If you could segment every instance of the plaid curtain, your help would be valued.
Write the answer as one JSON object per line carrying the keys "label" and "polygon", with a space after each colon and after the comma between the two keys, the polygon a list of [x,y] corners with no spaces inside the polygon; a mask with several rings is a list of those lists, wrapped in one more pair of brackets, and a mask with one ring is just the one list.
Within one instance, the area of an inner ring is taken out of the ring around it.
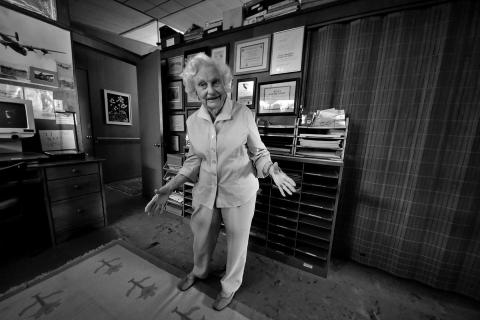
{"label": "plaid curtain", "polygon": [[480,129],[479,125],[480,109],[480,1],[456,1],[450,3],[365,18],[347,23],[328,25],[312,32],[305,101],[305,108],[310,111],[332,108],[344,109],[350,121],[346,150],[344,171],[332,254],[347,256],[361,263],[379,268],[401,277],[417,280],[434,287],[464,294],[480,300]]}

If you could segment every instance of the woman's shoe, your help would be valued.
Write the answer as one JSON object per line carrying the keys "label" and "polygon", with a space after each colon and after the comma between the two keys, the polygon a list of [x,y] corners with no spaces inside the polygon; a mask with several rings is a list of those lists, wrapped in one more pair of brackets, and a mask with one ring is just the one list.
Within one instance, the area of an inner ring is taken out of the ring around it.
{"label": "woman's shoe", "polygon": [[220,311],[222,310],[230,304],[233,299],[235,292],[233,292],[228,296],[226,297],[221,294],[223,293],[219,293],[217,296],[215,301],[212,306],[214,310]]}
{"label": "woman's shoe", "polygon": [[199,278],[192,274],[187,274],[187,275],[183,277],[181,281],[178,283],[177,288],[182,291],[185,291],[189,289]]}

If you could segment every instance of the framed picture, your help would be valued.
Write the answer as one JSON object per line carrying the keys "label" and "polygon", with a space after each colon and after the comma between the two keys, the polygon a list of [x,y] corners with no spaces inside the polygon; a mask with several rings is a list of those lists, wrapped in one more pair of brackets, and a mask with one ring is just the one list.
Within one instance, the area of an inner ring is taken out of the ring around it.
{"label": "framed picture", "polygon": [[106,124],[123,125],[132,125],[131,95],[104,89],[105,112],[106,120]]}
{"label": "framed picture", "polygon": [[209,47],[205,46],[207,47],[203,47],[191,50],[185,51],[184,56],[185,64],[188,60],[188,59],[199,53],[204,53],[207,55],[211,54],[210,53],[210,51]]}
{"label": "framed picture", "polygon": [[169,136],[169,144],[168,142],[169,149],[170,151],[179,152],[180,150],[180,143],[179,136],[177,135],[172,135],[174,136]]}
{"label": "framed picture", "polygon": [[186,111],[187,115],[187,119],[192,115],[198,110],[200,109],[198,108],[193,108],[191,109],[187,109]]}
{"label": "framed picture", "polygon": [[258,72],[269,71],[270,39],[271,35],[267,35],[259,37],[251,39],[235,42],[234,61],[234,75]]}
{"label": "framed picture", "polygon": [[191,94],[186,94],[186,106],[189,107],[195,107],[197,108],[201,106],[201,103],[198,97],[195,93]]}
{"label": "framed picture", "polygon": [[178,56],[174,57],[168,58],[168,64],[167,62],[168,76],[169,76],[173,78],[180,78],[181,73],[183,72],[184,62],[184,57],[182,56]]}
{"label": "framed picture", "polygon": [[56,0],[5,0],[5,1],[27,10],[31,11],[53,20],[57,20],[56,4]]}
{"label": "framed picture", "polygon": [[58,87],[59,83],[58,80],[58,76],[57,72],[38,68],[31,66],[30,69],[30,80],[32,83],[50,86],[53,87]]}
{"label": "framed picture", "polygon": [[273,38],[270,74],[271,75],[295,72],[301,71],[302,67],[303,46],[304,40],[304,26],[274,33]]}
{"label": "framed picture", "polygon": [[168,83],[165,89],[165,99],[168,109],[173,110],[184,110],[183,103],[183,85],[182,81],[174,81],[176,82],[172,82]]}
{"label": "framed picture", "polygon": [[211,57],[213,60],[222,62],[228,65],[229,50],[229,46],[230,45],[226,44],[221,46],[211,48]]}
{"label": "framed picture", "polygon": [[173,132],[185,132],[185,115],[183,114],[177,114],[173,115],[170,115],[169,117],[170,131]]}
{"label": "framed picture", "polygon": [[256,78],[246,78],[244,79],[237,80],[236,93],[236,98],[237,102],[245,105],[250,108],[255,109]]}
{"label": "framed picture", "polygon": [[291,79],[289,80],[275,81],[271,82],[259,83],[258,98],[257,107],[258,105],[258,114],[288,114],[295,115],[297,112],[299,101],[299,79]]}

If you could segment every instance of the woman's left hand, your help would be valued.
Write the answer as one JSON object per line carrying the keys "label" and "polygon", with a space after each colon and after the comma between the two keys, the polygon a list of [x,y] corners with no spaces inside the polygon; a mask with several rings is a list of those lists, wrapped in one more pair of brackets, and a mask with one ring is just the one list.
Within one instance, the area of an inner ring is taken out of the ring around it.
{"label": "woman's left hand", "polygon": [[274,164],[270,169],[270,174],[275,183],[278,187],[281,194],[285,197],[285,193],[286,191],[289,195],[293,195],[291,193],[296,191],[295,187],[296,183],[289,177],[278,167],[278,163],[274,163]]}

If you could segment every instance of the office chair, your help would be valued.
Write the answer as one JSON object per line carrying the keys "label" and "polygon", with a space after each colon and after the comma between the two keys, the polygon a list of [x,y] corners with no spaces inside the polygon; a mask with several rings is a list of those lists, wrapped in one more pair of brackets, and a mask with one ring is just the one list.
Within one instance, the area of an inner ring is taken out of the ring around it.
{"label": "office chair", "polygon": [[[23,208],[22,200],[23,198],[23,181],[27,166],[25,162],[22,162],[11,166],[0,168],[0,227],[2,231],[0,233],[0,246],[2,247],[9,242],[16,243],[21,242],[27,248],[29,237],[28,221],[26,218]],[[24,230],[23,234],[19,234],[15,232],[10,232],[15,222],[20,223],[20,227]],[[31,253],[31,249],[26,250]]]}

